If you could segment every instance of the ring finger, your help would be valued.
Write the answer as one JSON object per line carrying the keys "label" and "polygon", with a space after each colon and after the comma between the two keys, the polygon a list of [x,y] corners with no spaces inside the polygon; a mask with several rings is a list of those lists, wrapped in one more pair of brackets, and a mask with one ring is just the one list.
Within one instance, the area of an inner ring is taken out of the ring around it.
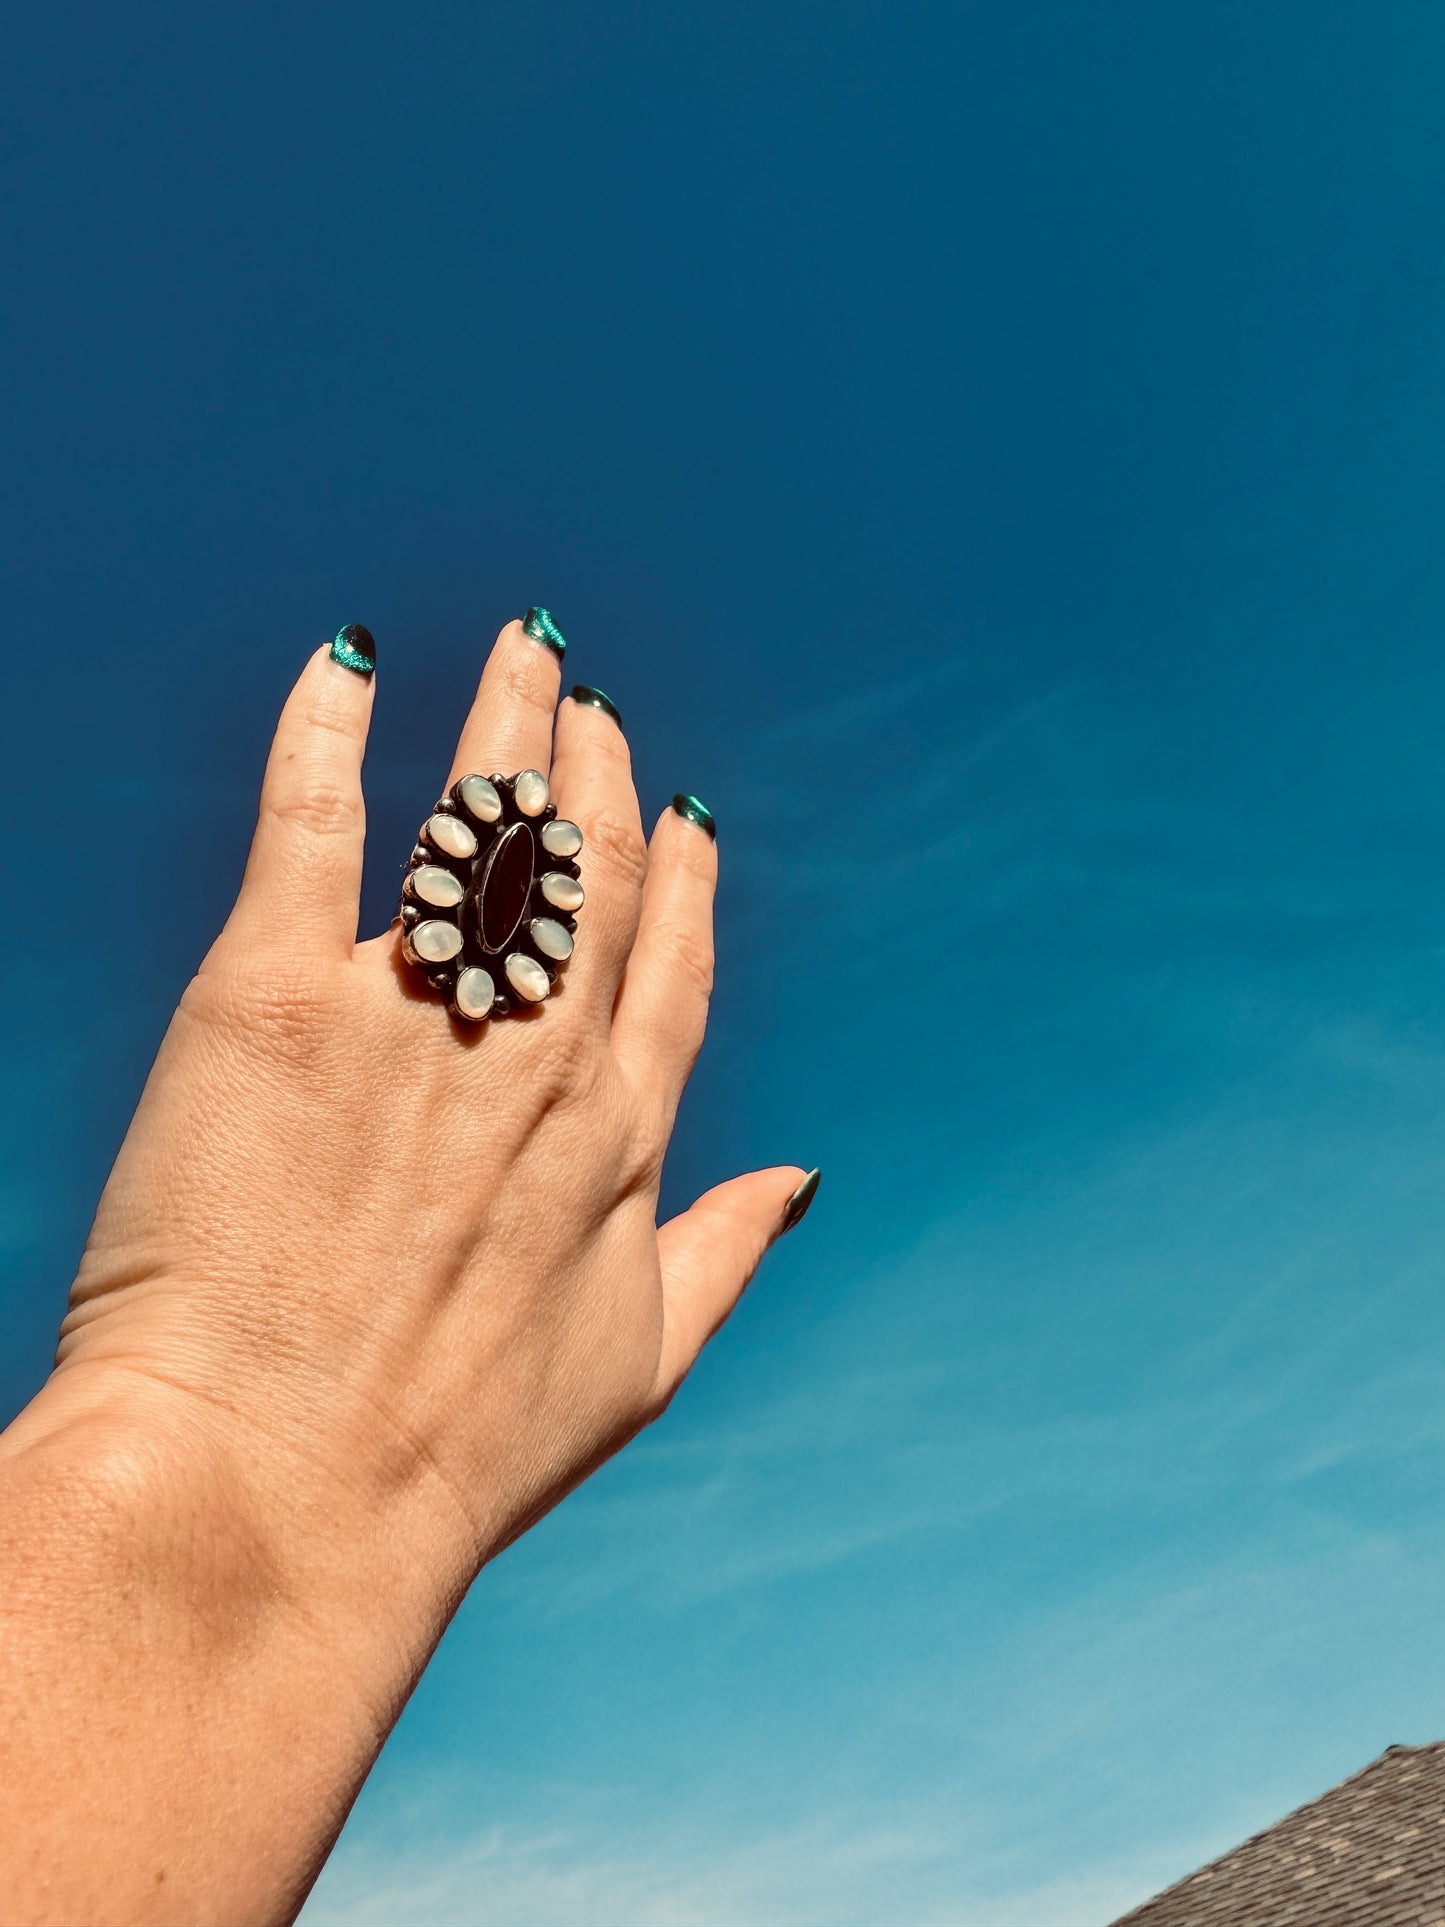
{"label": "ring finger", "polygon": [[584,942],[580,936],[572,969],[580,997],[597,1012],[604,1026],[610,1024],[613,1001],[637,933],[648,860],[628,748],[615,708],[601,692],[580,686],[558,709],[553,789],[560,812],[580,825],[585,840],[579,861],[586,897]]}

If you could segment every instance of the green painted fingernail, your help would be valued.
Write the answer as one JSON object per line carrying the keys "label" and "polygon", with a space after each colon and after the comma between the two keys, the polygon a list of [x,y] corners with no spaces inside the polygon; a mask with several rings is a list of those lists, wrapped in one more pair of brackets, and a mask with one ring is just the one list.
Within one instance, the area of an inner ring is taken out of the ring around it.
{"label": "green painted fingernail", "polygon": [[566,641],[549,611],[540,607],[533,607],[528,610],[523,620],[524,631],[531,637],[549,647],[559,660],[566,654]]}
{"label": "green painted fingernail", "polygon": [[679,794],[674,796],[672,806],[676,813],[695,824],[715,840],[717,832],[714,816],[699,799],[692,795]]}
{"label": "green painted fingernail", "polygon": [[595,707],[607,715],[620,727],[622,719],[616,706],[604,692],[591,686],[577,685],[571,692],[571,698],[574,702]]}
{"label": "green painted fingernail", "polygon": [[800,1222],[808,1210],[817,1192],[820,1181],[820,1169],[814,1168],[804,1179],[792,1195],[784,1209],[781,1231],[787,1233]]}
{"label": "green painted fingernail", "polygon": [[362,624],[347,624],[338,631],[331,645],[330,654],[332,660],[366,677],[373,675],[376,662],[376,644],[371,632]]}

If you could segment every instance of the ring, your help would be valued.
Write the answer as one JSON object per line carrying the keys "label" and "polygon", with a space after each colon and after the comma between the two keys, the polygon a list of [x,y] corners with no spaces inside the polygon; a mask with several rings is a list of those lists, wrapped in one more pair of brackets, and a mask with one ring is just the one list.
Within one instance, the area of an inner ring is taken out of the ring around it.
{"label": "ring", "polygon": [[585,899],[576,858],[584,842],[579,826],[558,816],[544,775],[526,769],[513,777],[465,775],[440,799],[422,827],[403,881],[399,911],[404,956],[446,1000],[453,1016],[474,1023],[545,1001],[574,946],[575,914]]}

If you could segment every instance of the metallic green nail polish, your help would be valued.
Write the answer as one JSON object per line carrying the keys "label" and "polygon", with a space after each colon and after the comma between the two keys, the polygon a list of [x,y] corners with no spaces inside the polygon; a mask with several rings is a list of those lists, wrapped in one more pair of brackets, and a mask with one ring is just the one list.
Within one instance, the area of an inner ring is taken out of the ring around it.
{"label": "metallic green nail polish", "polygon": [[332,660],[364,676],[370,677],[374,673],[376,661],[376,644],[371,632],[362,624],[347,624],[338,631],[331,645],[330,652]]}
{"label": "metallic green nail polish", "polygon": [[595,707],[607,715],[620,727],[622,719],[616,706],[604,692],[591,686],[579,685],[572,689],[571,698],[574,702]]}
{"label": "metallic green nail polish", "polygon": [[697,825],[711,838],[716,839],[716,824],[712,813],[695,796],[679,794],[674,796],[672,806],[676,813]]}
{"label": "metallic green nail polish", "polygon": [[522,625],[528,635],[550,648],[560,661],[566,653],[566,641],[549,611],[544,608],[534,607],[528,610]]}
{"label": "metallic green nail polish", "polygon": [[782,1222],[782,1233],[788,1232],[800,1222],[808,1210],[817,1192],[820,1181],[820,1169],[814,1168],[804,1179],[792,1195],[784,1210]]}

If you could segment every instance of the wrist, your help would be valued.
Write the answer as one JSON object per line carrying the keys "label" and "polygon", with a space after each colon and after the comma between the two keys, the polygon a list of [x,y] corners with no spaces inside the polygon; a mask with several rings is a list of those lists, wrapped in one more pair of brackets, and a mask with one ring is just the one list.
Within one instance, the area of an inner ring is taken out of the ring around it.
{"label": "wrist", "polygon": [[[6,1918],[246,1919],[277,1924],[292,1919],[411,1685],[414,1671],[382,1625],[297,1582],[304,1568],[279,1554],[285,1538],[228,1447],[173,1401],[62,1372],[0,1439],[0,1764],[0,1777],[27,1855],[0,1868],[0,1912]],[[75,1816],[84,1813],[88,1851],[75,1854]],[[216,1813],[232,1816],[218,1834]]]}
{"label": "wrist", "polygon": [[475,1569],[461,1532],[443,1533],[399,1472],[390,1491],[359,1454],[343,1468],[316,1441],[282,1421],[260,1426],[195,1392],[115,1359],[75,1357],[57,1370],[0,1439],[0,1497],[17,1490],[43,1496],[48,1535],[61,1545],[89,1538],[104,1546],[117,1585],[141,1583],[154,1620],[174,1619],[187,1638],[314,1648],[318,1659],[347,1655],[337,1694],[353,1687],[365,1719],[378,1707],[398,1710]]}

